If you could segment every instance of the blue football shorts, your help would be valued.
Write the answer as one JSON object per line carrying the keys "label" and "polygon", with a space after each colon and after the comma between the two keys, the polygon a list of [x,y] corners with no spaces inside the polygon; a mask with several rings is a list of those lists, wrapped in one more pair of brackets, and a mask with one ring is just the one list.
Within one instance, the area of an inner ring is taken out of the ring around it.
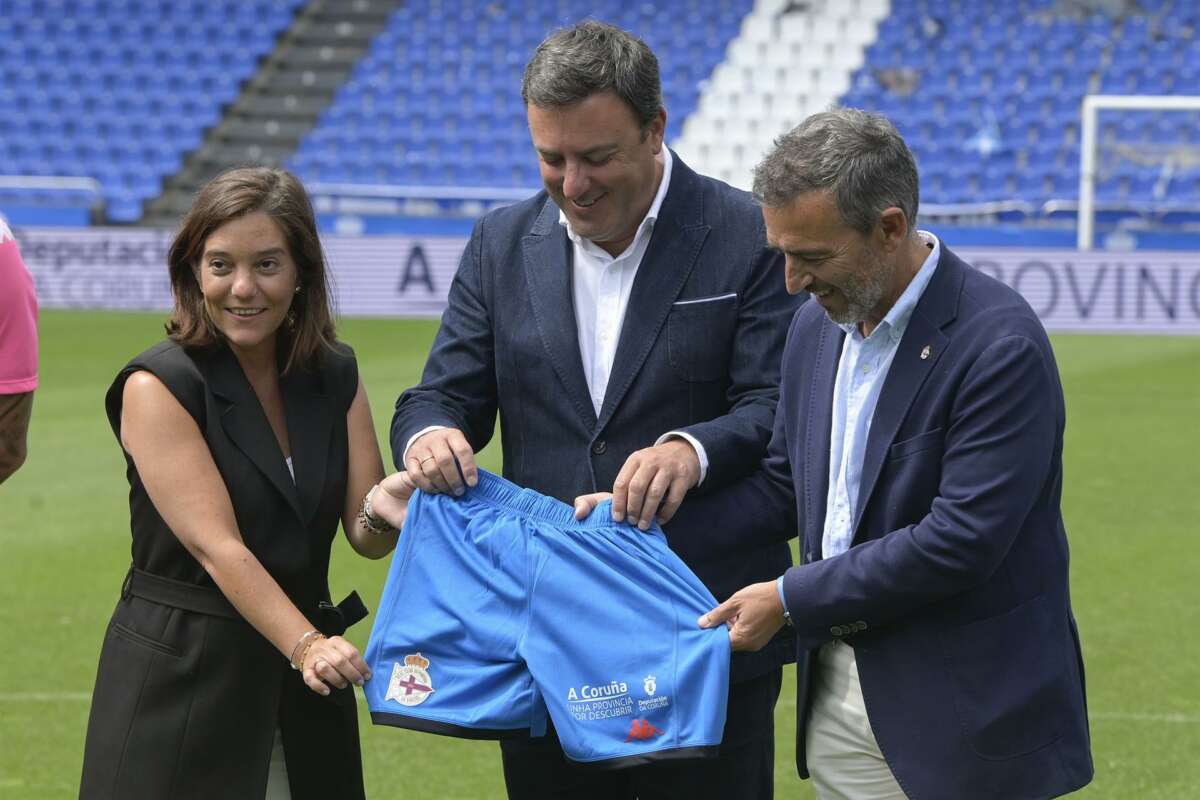
{"label": "blue football shorts", "polygon": [[389,572],[365,656],[373,676],[364,689],[374,723],[467,738],[490,739],[544,735],[549,712],[565,754],[572,760],[621,767],[662,759],[714,756],[722,737],[727,702],[730,643],[725,628],[699,629],[696,619],[717,604],[710,592],[669,548],[657,524],[647,531],[611,520],[611,503],[603,503],[584,521],[575,521],[573,507],[481,471],[479,482],[460,497],[415,492]]}

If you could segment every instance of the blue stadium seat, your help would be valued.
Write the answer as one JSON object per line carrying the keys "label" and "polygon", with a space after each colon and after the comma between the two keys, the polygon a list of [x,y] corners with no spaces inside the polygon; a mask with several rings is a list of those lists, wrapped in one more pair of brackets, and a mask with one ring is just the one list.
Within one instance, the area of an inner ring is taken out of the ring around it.
{"label": "blue stadium seat", "polygon": [[[539,182],[519,91],[524,65],[537,44],[549,31],[590,16],[611,21],[643,36],[659,57],[668,116],[668,139],[675,138],[698,101],[698,83],[710,75],[753,4],[752,0],[686,0],[671,6],[647,3],[631,5],[620,0],[538,0],[520,5],[471,0],[448,4],[432,0],[414,0],[395,12],[329,108],[287,164],[303,177],[325,176],[336,165],[310,158],[312,143],[352,146],[368,128],[378,131],[367,163],[355,163],[355,177],[394,183],[501,186],[533,186]],[[396,147],[406,148],[406,163],[396,165]]]}
{"label": "blue stadium seat", "polygon": [[[923,175],[922,198],[925,202],[990,201],[1016,196],[1034,202],[1078,196],[1080,104],[1085,93],[1192,94],[1200,84],[1200,38],[1176,35],[1188,26],[1200,27],[1200,5],[1162,0],[1139,3],[1145,13],[1129,13],[1121,23],[1101,13],[1082,18],[1064,13],[1056,0],[894,0],[842,103],[881,111],[895,123],[916,154]],[[1193,114],[1158,115],[1105,112],[1101,115],[1101,143],[1166,148],[1190,141],[1200,145],[1200,128]],[[1097,187],[1107,202],[1135,204],[1152,202],[1159,167],[1149,158],[1145,164],[1126,163],[1121,172],[1105,178]],[[972,163],[983,170],[976,176],[963,166],[962,131],[974,121],[977,127],[989,111],[995,115],[1003,148],[986,158],[974,153]],[[905,99],[880,90],[874,72],[902,66],[917,70],[920,89]],[[946,25],[940,41],[931,48],[920,31],[919,22],[926,13],[940,17]],[[1171,180],[1170,197],[1200,193],[1200,178]],[[1028,164],[1011,159],[1019,151]]]}
{"label": "blue stadium seat", "polygon": [[[160,192],[163,179],[178,169],[185,154],[199,145],[204,129],[220,119],[221,105],[235,98],[241,83],[251,76],[260,57],[271,50],[276,34],[285,27],[304,0],[175,0],[169,4],[143,0],[0,0],[0,37],[6,52],[0,54],[0,106],[6,110],[5,124],[0,124],[0,152],[16,156],[5,159],[3,171],[42,175],[78,174],[100,180],[113,221],[135,221],[141,213],[142,202]],[[24,145],[49,141],[55,146],[39,150]]]}

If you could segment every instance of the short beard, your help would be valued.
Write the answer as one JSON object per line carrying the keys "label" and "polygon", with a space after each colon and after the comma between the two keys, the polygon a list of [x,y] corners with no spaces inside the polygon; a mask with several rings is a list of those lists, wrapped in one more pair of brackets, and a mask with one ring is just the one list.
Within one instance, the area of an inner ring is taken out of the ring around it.
{"label": "short beard", "polygon": [[827,316],[835,323],[841,325],[856,325],[865,321],[878,306],[893,277],[895,269],[894,265],[879,257],[872,250],[867,250],[869,261],[862,272],[846,280],[843,286],[838,287],[846,300],[846,310],[836,314],[827,310]]}

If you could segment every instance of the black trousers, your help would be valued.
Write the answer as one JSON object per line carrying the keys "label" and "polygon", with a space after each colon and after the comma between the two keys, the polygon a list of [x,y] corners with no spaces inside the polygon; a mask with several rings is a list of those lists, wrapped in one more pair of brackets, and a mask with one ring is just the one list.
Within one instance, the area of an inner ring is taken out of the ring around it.
{"label": "black trousers", "polygon": [[606,770],[599,766],[579,764],[566,759],[551,725],[545,737],[500,741],[506,787],[510,800],[741,800],[773,800],[774,759],[774,708],[781,688],[782,668],[777,668],[764,675],[731,685],[723,741],[717,758],[689,760],[670,760],[626,769]]}

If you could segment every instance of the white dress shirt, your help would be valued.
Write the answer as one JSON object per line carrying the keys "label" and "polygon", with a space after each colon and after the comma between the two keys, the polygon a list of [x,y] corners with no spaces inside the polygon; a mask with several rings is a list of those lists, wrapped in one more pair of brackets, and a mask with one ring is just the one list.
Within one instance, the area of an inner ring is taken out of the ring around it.
{"label": "white dress shirt", "polygon": [[[621,331],[636,275],[649,245],[658,214],[668,190],[672,173],[673,158],[668,148],[662,147],[663,174],[656,194],[630,245],[615,257],[573,230],[565,213],[560,209],[559,219],[573,245],[572,276],[574,309],[582,364],[595,414],[599,417],[615,359]],[[697,454],[700,465],[700,483],[705,479],[708,465],[705,449],[692,435],[679,431],[671,431],[660,436],[655,445],[679,437],[689,442]]]}
{"label": "white dress shirt", "polygon": [[655,196],[632,241],[623,252],[614,257],[602,248],[574,231],[565,212],[560,209],[559,224],[564,227],[573,247],[572,272],[574,310],[582,365],[595,413],[599,417],[614,362],[622,326],[635,278],[649,244],[658,215],[669,185],[673,159],[665,146],[662,150],[663,174]]}

